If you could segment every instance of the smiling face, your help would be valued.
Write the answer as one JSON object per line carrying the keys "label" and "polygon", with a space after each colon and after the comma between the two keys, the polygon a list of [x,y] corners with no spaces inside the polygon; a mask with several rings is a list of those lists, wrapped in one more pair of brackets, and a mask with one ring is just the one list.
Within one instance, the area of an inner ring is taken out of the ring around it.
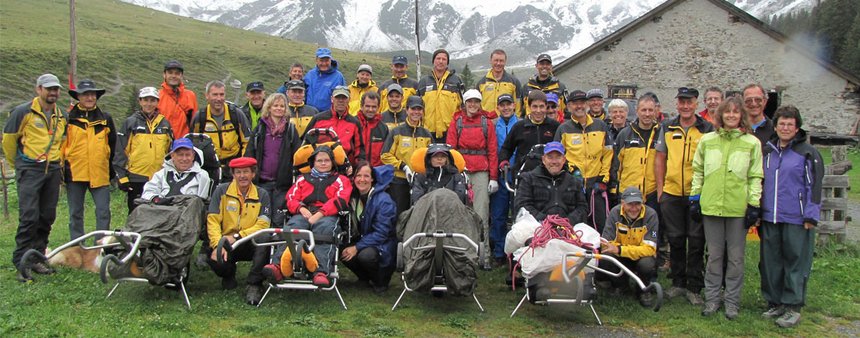
{"label": "smiling face", "polygon": [[388,105],[390,109],[394,111],[399,110],[402,104],[402,101],[403,97],[401,93],[396,91],[392,91],[387,94]]}
{"label": "smiling face", "polygon": [[559,174],[563,170],[563,166],[565,162],[564,154],[554,151],[549,153],[542,156],[542,162],[549,174],[554,176]]}
{"label": "smiling face", "polygon": [[465,102],[465,109],[466,113],[470,116],[472,116],[478,113],[481,108],[481,100],[477,99],[470,99]]}
{"label": "smiling face", "polygon": [[252,181],[255,176],[255,171],[253,167],[248,167],[244,168],[233,168],[232,171],[234,178],[235,183],[236,181],[238,188],[242,191],[246,191],[253,184]]}
{"label": "smiling face", "polygon": [[604,99],[600,97],[594,97],[592,98],[587,100],[588,108],[589,106],[589,112],[593,115],[591,116],[596,116],[602,112],[604,103]]}
{"label": "smiling face", "polygon": [[290,101],[290,104],[295,105],[300,105],[304,103],[305,93],[305,91],[301,89],[292,89],[288,90],[287,95]]}
{"label": "smiling face", "polygon": [[757,122],[762,119],[767,102],[766,94],[758,87],[752,87],[743,91],[743,95],[744,105],[752,121]]}
{"label": "smiling face", "polygon": [[361,108],[361,111],[367,119],[373,119],[377,115],[379,108],[379,100],[375,98],[364,98]]}
{"label": "smiling face", "polygon": [[547,115],[547,106],[545,101],[538,100],[529,101],[529,107],[531,111],[530,116],[531,120],[535,123],[542,123],[545,119]]}
{"label": "smiling face", "polygon": [[587,105],[585,100],[577,100],[569,102],[568,106],[572,117],[578,120],[580,120],[585,117],[586,117],[587,113],[587,108],[586,110]]}
{"label": "smiling face", "polygon": [[371,81],[372,74],[366,71],[362,71],[357,73],[357,79],[359,84],[367,84]]}
{"label": "smiling face", "polygon": [[153,114],[156,110],[159,100],[153,97],[144,97],[139,99],[139,103],[141,107],[142,112],[148,115]]}
{"label": "smiling face", "polygon": [[91,91],[79,94],[78,95],[79,105],[86,110],[91,110],[95,108],[97,100],[97,96],[96,92]]}
{"label": "smiling face", "polygon": [[550,61],[544,60],[539,62],[536,65],[537,72],[540,79],[545,79],[551,76],[552,68],[552,64]]}
{"label": "smiling face", "polygon": [[791,140],[795,138],[799,130],[797,126],[796,119],[792,118],[788,118],[780,117],[777,121],[775,127],[776,132],[781,142],[781,143],[788,144]]}
{"label": "smiling face", "polygon": [[261,107],[265,99],[266,95],[265,91],[261,90],[254,90],[250,92],[246,92],[246,97],[251,104],[255,107]]}
{"label": "smiling face", "polygon": [[641,129],[650,129],[654,124],[656,122],[655,117],[657,112],[655,103],[650,100],[643,100],[638,103],[637,108],[637,113],[638,123]]}
{"label": "smiling face", "polygon": [[717,91],[707,91],[704,98],[705,104],[709,114],[713,114],[716,110],[719,105],[722,101],[722,93]]}
{"label": "smiling face", "polygon": [[438,73],[442,73],[446,71],[448,67],[449,62],[448,55],[447,53],[438,53],[434,59],[433,60],[434,71]]}
{"label": "smiling face", "polygon": [[304,72],[302,67],[292,67],[289,72],[289,76],[291,80],[302,80],[303,76],[304,76]]}
{"label": "smiling face", "polygon": [[207,92],[206,95],[207,102],[212,112],[218,115],[223,114],[224,105],[226,98],[225,87],[211,86]]}
{"label": "smiling face", "polygon": [[329,57],[323,57],[321,58],[317,58],[316,60],[316,64],[318,69],[323,72],[327,71],[331,68],[332,62],[331,58]]}
{"label": "smiling face", "polygon": [[697,102],[696,98],[679,97],[676,101],[677,109],[679,114],[682,119],[688,119],[692,117],[695,113],[697,106]]}
{"label": "smiling face", "polygon": [[638,202],[634,202],[628,203],[622,202],[624,211],[628,219],[634,219],[638,218],[641,212],[642,207],[642,203]]}
{"label": "smiling face", "polygon": [[333,165],[332,160],[328,153],[324,152],[320,152],[314,157],[314,161],[313,165],[316,170],[323,173],[332,171]]}
{"label": "smiling face", "polygon": [[500,53],[495,53],[497,54],[492,54],[490,60],[491,66],[494,73],[502,73],[505,69],[506,61],[506,57],[505,55]]}
{"label": "smiling face", "polygon": [[372,170],[369,165],[362,165],[356,172],[353,179],[354,186],[358,189],[361,194],[367,194],[371,189],[373,185],[372,174],[371,175]]}
{"label": "smiling face", "polygon": [[269,114],[273,117],[278,119],[283,118],[286,114],[286,104],[283,99],[279,98],[275,98],[268,110]]}
{"label": "smiling face", "polygon": [[515,106],[513,102],[507,101],[501,101],[503,102],[497,104],[497,109],[499,113],[499,115],[505,118],[508,118],[514,114]]}
{"label": "smiling face", "polygon": [[722,127],[725,129],[737,129],[740,125],[742,117],[742,113],[740,109],[735,104],[730,104],[730,109],[727,109],[722,115]]}
{"label": "smiling face", "polygon": [[170,86],[174,87],[179,86],[182,80],[183,76],[183,72],[178,69],[166,69],[163,74],[164,81]]}
{"label": "smiling face", "polygon": [[423,119],[424,111],[423,107],[417,106],[413,107],[411,107],[407,109],[407,113],[409,121],[412,125],[418,125],[421,121]]}
{"label": "smiling face", "polygon": [[[627,109],[621,107],[618,107],[610,109],[609,113],[612,125],[617,128],[617,127],[621,127],[625,125],[627,121]],[[637,114],[638,116],[638,111]]]}
{"label": "smiling face", "polygon": [[391,64],[391,70],[394,77],[398,78],[402,78],[406,76],[406,73],[408,69],[408,66],[404,64]]}
{"label": "smiling face", "polygon": [[171,159],[175,168],[180,172],[183,172],[188,170],[192,167],[194,159],[194,150],[186,148],[179,148],[170,154]]}

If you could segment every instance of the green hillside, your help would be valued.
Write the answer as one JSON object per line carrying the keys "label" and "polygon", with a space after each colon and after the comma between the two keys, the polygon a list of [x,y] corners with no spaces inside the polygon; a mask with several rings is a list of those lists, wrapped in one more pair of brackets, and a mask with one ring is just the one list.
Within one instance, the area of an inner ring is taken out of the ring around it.
{"label": "green hillside", "polygon": [[[119,119],[127,115],[136,90],[145,86],[158,86],[162,81],[163,64],[170,59],[179,59],[185,65],[187,85],[198,94],[202,103],[205,83],[214,79],[228,80],[239,79],[243,84],[260,79],[272,91],[287,78],[288,68],[294,61],[313,66],[315,45],[176,16],[112,0],[77,0],[78,78],[91,78],[108,90],[100,104]],[[33,97],[35,78],[46,72],[54,73],[65,83],[68,77],[69,41],[69,6],[66,0],[41,0],[36,2],[15,0],[0,0],[0,109],[4,113],[16,105]],[[387,77],[390,59],[335,49],[334,56],[340,63],[340,68],[349,82],[360,63],[366,61],[379,71],[375,78]],[[228,99],[235,100],[237,92],[228,87]],[[71,98],[64,94],[60,101],[66,105]]]}

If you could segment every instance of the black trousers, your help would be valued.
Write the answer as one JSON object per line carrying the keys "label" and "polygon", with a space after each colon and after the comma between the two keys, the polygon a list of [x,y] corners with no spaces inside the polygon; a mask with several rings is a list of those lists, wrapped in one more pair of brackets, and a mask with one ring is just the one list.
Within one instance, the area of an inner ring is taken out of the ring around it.
{"label": "black trousers", "polygon": [[[626,267],[637,275],[647,287],[652,279],[656,277],[656,257],[643,257],[637,260],[633,260],[629,258],[612,255],[609,255],[615,258]],[[602,273],[597,275],[598,280],[606,280],[610,281],[613,287],[625,289],[629,288],[628,275],[622,275],[616,278]],[[614,264],[602,259],[599,263],[599,267],[605,270],[615,273],[621,271],[621,268]],[[635,289],[638,295],[641,291],[637,285]]]}
{"label": "black trousers", "polygon": [[696,293],[700,292],[704,285],[704,258],[705,240],[703,224],[692,220],[690,214],[688,197],[671,195],[664,193],[660,202],[665,229],[670,246],[670,252],[671,272],[669,276],[673,286],[684,288]]}
{"label": "black trousers", "polygon": [[128,214],[130,215],[133,210],[135,209],[137,205],[135,205],[134,200],[138,198],[142,195],[143,189],[146,182],[129,182],[130,189],[127,193],[127,200]]}
{"label": "black trousers", "polygon": [[399,215],[410,208],[411,198],[411,188],[407,180],[402,178],[395,177],[392,182],[388,189],[390,196],[394,201],[396,205],[397,213]]}
{"label": "black trousers", "polygon": [[21,257],[30,249],[34,249],[42,253],[46,250],[51,229],[56,217],[56,211],[59,194],[59,188],[61,181],[61,170],[57,169],[47,171],[35,169],[17,169],[16,174],[16,180],[19,205],[19,223],[15,237],[16,246],[12,255],[12,262],[16,268],[20,268]]}
{"label": "black trousers", "polygon": [[363,249],[352,259],[348,261],[342,261],[346,267],[356,274],[359,280],[367,280],[372,281],[375,286],[388,286],[392,275],[394,271],[394,267],[381,268],[379,265],[379,254],[376,248],[369,247]]}
{"label": "black trousers", "polygon": [[224,279],[235,278],[237,266],[235,265],[240,261],[251,261],[252,265],[247,277],[246,285],[261,285],[264,280],[262,273],[262,269],[269,261],[269,247],[257,247],[249,243],[235,248],[228,257],[227,261],[220,264],[215,260],[211,260],[211,253],[215,250],[206,246],[207,262],[210,267],[216,275]]}

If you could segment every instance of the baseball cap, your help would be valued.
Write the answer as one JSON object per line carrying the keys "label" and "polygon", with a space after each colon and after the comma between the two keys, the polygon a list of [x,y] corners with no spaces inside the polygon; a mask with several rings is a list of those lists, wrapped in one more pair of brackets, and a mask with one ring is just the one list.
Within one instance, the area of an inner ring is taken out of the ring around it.
{"label": "baseball cap", "polygon": [[603,98],[604,96],[604,94],[602,90],[600,89],[592,89],[587,92],[587,99],[595,98],[596,97]]}
{"label": "baseball cap", "polygon": [[318,48],[316,52],[316,58],[330,58],[332,57],[331,50],[327,48]]}
{"label": "baseball cap", "polygon": [[505,101],[512,102],[513,104],[514,100],[513,97],[509,94],[503,94],[499,96],[497,100],[497,103],[500,103]]}
{"label": "baseball cap", "polygon": [[193,151],[194,147],[193,144],[191,140],[187,138],[179,138],[174,141],[171,148],[170,152],[172,153],[179,149],[183,148],[192,149]]}
{"label": "baseball cap", "polygon": [[556,104],[558,104],[559,100],[559,97],[557,93],[551,92],[550,93],[546,93],[546,101],[548,102],[552,102]]}
{"label": "baseball cap", "polygon": [[388,86],[387,90],[390,94],[390,92],[395,91],[401,94],[401,95],[403,94],[403,90],[402,86],[396,83],[392,83],[392,84]]}
{"label": "baseball cap", "polygon": [[682,87],[678,88],[678,93],[675,98],[698,98],[699,94],[698,90],[695,89],[695,88]]}
{"label": "baseball cap", "polygon": [[631,187],[626,188],[623,192],[621,196],[621,200],[625,203],[642,203],[643,201],[642,195],[639,189],[635,187],[631,186]]}
{"label": "baseball cap", "polygon": [[258,90],[260,91],[265,90],[263,83],[259,81],[255,81],[250,83],[246,86],[246,92],[250,92]]}
{"label": "baseball cap", "polygon": [[586,92],[579,90],[574,90],[569,96],[568,101],[572,102],[580,100],[587,100],[587,96]]}
{"label": "baseball cap", "polygon": [[179,61],[175,60],[171,60],[166,63],[164,67],[164,71],[166,71],[170,69],[177,69],[181,71],[179,72],[184,72],[184,68],[182,64]]}
{"label": "baseball cap", "polygon": [[350,93],[346,86],[336,86],[333,91],[332,93],[332,97],[342,96],[346,96],[348,98],[350,97]]}
{"label": "baseball cap", "polygon": [[305,86],[304,82],[301,80],[291,80],[285,83],[285,87],[289,90],[298,89],[303,91],[306,89]]}
{"label": "baseball cap", "polygon": [[47,88],[58,87],[63,88],[59,81],[57,77],[52,74],[48,73],[42,75],[37,78],[36,84],[38,87]]}
{"label": "baseball cap", "polygon": [[405,56],[399,55],[392,57],[392,64],[399,65],[408,65],[408,60]]}
{"label": "baseball cap", "polygon": [[424,108],[424,103],[423,99],[419,96],[415,95],[411,95],[407,100],[407,108],[419,107]]}
{"label": "baseball cap", "polygon": [[565,149],[563,145],[559,142],[557,141],[547,143],[544,147],[544,154],[548,154],[553,151],[561,153],[563,156],[565,153]]}
{"label": "baseball cap", "polygon": [[372,75],[373,73],[372,67],[370,65],[366,64],[363,64],[359,66],[357,72],[355,73],[363,72],[361,71],[366,71]]}
{"label": "baseball cap", "polygon": [[542,61],[548,61],[551,63],[552,63],[552,59],[550,55],[545,53],[537,56],[537,61],[538,63]]}
{"label": "baseball cap", "polygon": [[471,99],[476,99],[480,101],[482,100],[482,96],[480,92],[478,90],[474,89],[470,89],[464,93],[463,98],[464,101],[467,101]]}
{"label": "baseball cap", "polygon": [[154,87],[145,87],[140,89],[138,98],[153,97],[159,100],[159,94],[158,90]]}

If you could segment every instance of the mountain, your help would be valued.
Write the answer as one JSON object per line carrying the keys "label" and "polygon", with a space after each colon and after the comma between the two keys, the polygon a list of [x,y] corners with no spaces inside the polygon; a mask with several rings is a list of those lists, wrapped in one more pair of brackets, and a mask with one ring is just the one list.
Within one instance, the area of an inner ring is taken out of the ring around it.
{"label": "mountain", "polygon": [[[452,59],[469,59],[480,57],[481,63],[494,48],[502,47],[508,52],[510,64],[530,64],[536,52],[546,52],[557,58],[566,58],[585,48],[597,40],[659,5],[665,0],[534,0],[530,1],[504,0],[489,1],[483,0],[419,0],[421,49],[428,51],[446,47],[452,54]],[[134,4],[201,20],[215,22],[272,35],[355,51],[380,52],[415,49],[415,0],[122,0]],[[760,18],[810,7],[814,0],[732,0],[735,4]]]}

